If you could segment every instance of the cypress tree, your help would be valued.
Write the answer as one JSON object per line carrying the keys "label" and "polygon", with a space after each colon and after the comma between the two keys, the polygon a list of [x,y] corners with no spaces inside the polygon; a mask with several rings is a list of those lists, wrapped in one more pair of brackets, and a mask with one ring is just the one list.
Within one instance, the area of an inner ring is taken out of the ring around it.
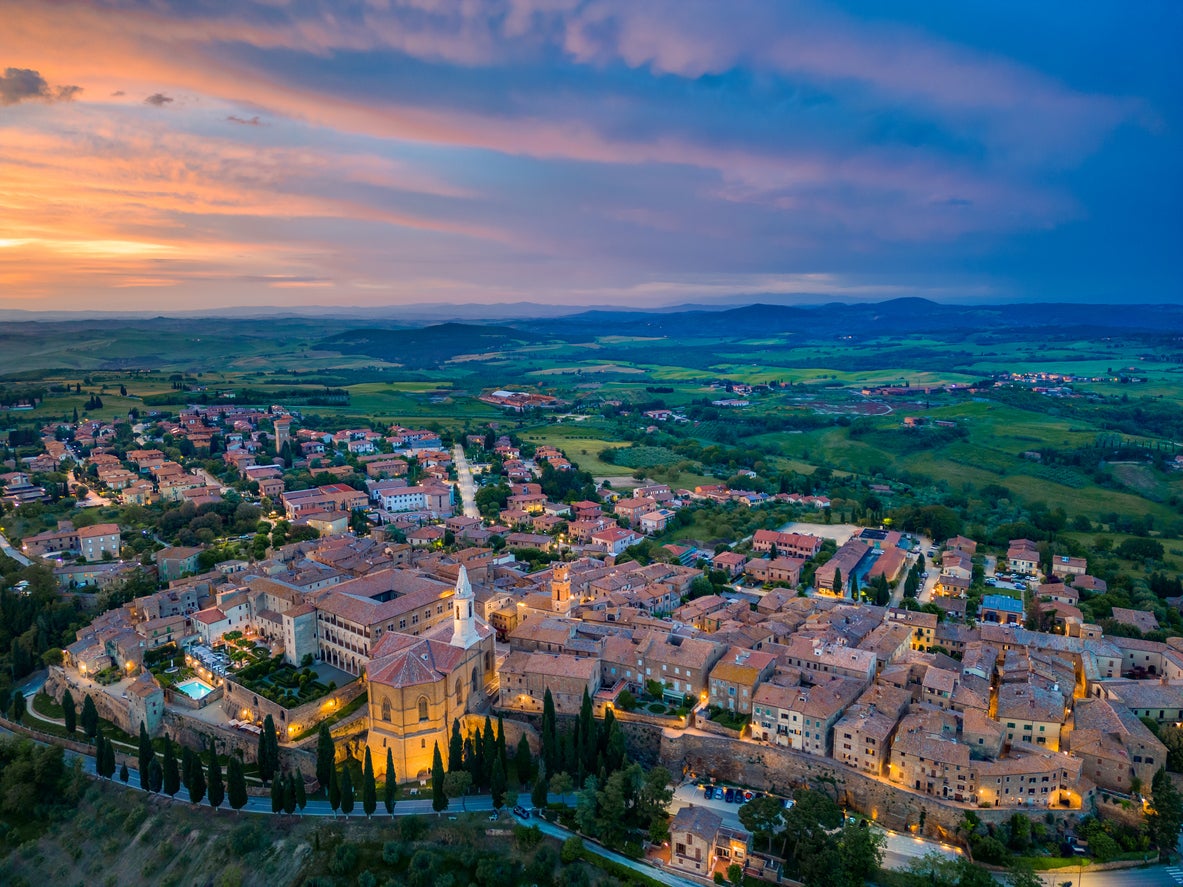
{"label": "cypress tree", "polygon": [[231,754],[227,765],[227,794],[230,807],[237,812],[247,804],[248,796],[243,765],[237,754]]}
{"label": "cypress tree", "polygon": [[273,779],[270,787],[271,809],[273,814],[277,814],[283,811],[284,805],[284,791],[282,779]]}
{"label": "cypress tree", "polygon": [[266,715],[259,738],[257,755],[260,777],[265,783],[271,781],[278,767],[278,743],[274,721],[271,715]]}
{"label": "cypress tree", "polygon": [[557,772],[562,768],[558,766],[558,752],[556,715],[552,696],[548,686],[544,695],[542,719],[541,723],[542,743],[542,758],[548,772]]}
{"label": "cypress tree", "polygon": [[180,787],[180,777],[177,759],[175,755],[173,742],[165,735],[164,740],[165,744],[163,762],[163,791],[170,796],[175,796]]}
{"label": "cypress tree", "polygon": [[836,567],[834,573],[832,583],[832,589],[835,594],[840,596],[843,595],[844,589],[842,582],[842,577],[841,570]]}
{"label": "cypress tree", "polygon": [[130,776],[126,762],[121,765],[119,772],[119,777],[122,782],[126,784],[128,783]]}
{"label": "cypress tree", "polygon": [[471,774],[474,767],[474,750],[471,736],[465,736],[463,743],[463,769]]}
{"label": "cypress tree", "polygon": [[112,741],[104,739],[104,763],[105,777],[112,778],[116,771],[116,762],[114,745]]}
{"label": "cypress tree", "polygon": [[504,773],[509,773],[509,762],[507,752],[506,742],[504,730],[503,718],[499,713],[496,724],[496,743],[498,759],[500,760]]}
{"label": "cypress tree", "polygon": [[398,784],[392,754],[392,749],[388,747],[387,752],[384,791],[384,805],[388,814],[392,816],[396,800]]}
{"label": "cypress tree", "polygon": [[140,783],[141,789],[149,790],[149,769],[154,756],[154,752],[144,722],[141,720],[139,736],[138,761],[139,765]]}
{"label": "cypress tree", "polygon": [[306,806],[307,800],[303,776],[298,771],[293,774],[296,796],[296,802],[299,809],[302,812]]}
{"label": "cypress tree", "polygon": [[605,764],[606,770],[610,774],[622,769],[626,758],[626,751],[623,732],[618,723],[614,721],[609,732],[607,747],[605,753]]}
{"label": "cypress tree", "polygon": [[362,789],[363,809],[368,819],[375,812],[377,804],[376,784],[372,762],[371,752],[367,744],[364,758],[363,771],[363,784]]}
{"label": "cypress tree", "polygon": [[88,693],[84,698],[81,711],[80,720],[81,725],[85,734],[88,739],[93,739],[97,733],[99,720],[98,713],[93,700]]}
{"label": "cypress tree", "polygon": [[334,767],[330,772],[328,791],[328,796],[331,808],[335,814],[339,810],[341,803],[341,793],[336,768]]}
{"label": "cypress tree", "polygon": [[192,804],[200,804],[206,794],[206,781],[203,766],[199,755],[194,755],[194,762],[189,790],[190,799]]}
{"label": "cypress tree", "polygon": [[283,806],[284,812],[288,815],[294,814],[297,806],[297,800],[296,777],[295,773],[289,773],[286,778],[282,780],[284,784],[284,802]]}
{"label": "cypress tree", "polygon": [[448,799],[444,789],[444,779],[445,773],[438,743],[437,741],[434,745],[432,767],[432,800],[433,810],[440,812],[448,807]]}
{"label": "cypress tree", "polygon": [[211,807],[216,811],[225,798],[225,791],[221,766],[215,748],[211,747],[208,781],[208,799]]}
{"label": "cypress tree", "polygon": [[472,751],[472,766],[470,772],[472,779],[472,785],[479,790],[487,784],[488,763],[485,755],[486,745],[479,729],[471,739]]}
{"label": "cypress tree", "polygon": [[100,776],[104,776],[105,756],[105,739],[101,733],[95,739],[95,761],[96,773]]}
{"label": "cypress tree", "polygon": [[354,789],[351,776],[350,768],[346,764],[342,769],[340,791],[341,789],[341,808],[343,813],[347,816],[351,814],[354,807]]}
{"label": "cypress tree", "polygon": [[77,723],[77,711],[75,701],[68,689],[64,691],[61,702],[63,713],[64,725],[67,733],[72,735],[75,732]]}
{"label": "cypress tree", "polygon": [[327,790],[335,764],[335,748],[328,725],[322,723],[318,734],[316,771],[317,779],[322,789]]}
{"label": "cypress tree", "polygon": [[18,724],[22,723],[26,712],[27,705],[25,697],[19,690],[13,694],[10,705],[10,716],[11,720]]}
{"label": "cypress tree", "polygon": [[154,755],[150,762],[148,770],[148,777],[149,787],[152,792],[157,793],[161,791],[163,780],[163,771],[159,759]]}
{"label": "cypress tree", "polygon": [[579,739],[580,747],[576,750],[579,755],[583,773],[596,773],[597,741],[597,730],[591,698],[585,688],[583,694],[579,719],[582,729]]}
{"label": "cypress tree", "polygon": [[495,735],[490,717],[486,715],[482,737],[483,768],[482,773],[483,780],[480,786],[482,789],[490,786],[491,782],[494,762],[499,759]]}
{"label": "cypress tree", "polygon": [[531,800],[535,808],[545,808],[547,804],[548,785],[545,777],[545,773],[540,770],[539,774],[531,793]]}
{"label": "cypress tree", "polygon": [[616,720],[613,707],[608,707],[605,716],[598,729],[597,746],[598,751],[601,757],[606,751],[608,744],[608,740]]}
{"label": "cypress tree", "polygon": [[447,772],[456,772],[464,768],[464,759],[463,740],[461,736],[458,719],[454,718],[449,743]]}
{"label": "cypress tree", "polygon": [[524,787],[529,783],[532,767],[532,756],[526,735],[523,731],[518,743],[515,756],[515,768],[519,786]]}
{"label": "cypress tree", "polygon": [[180,772],[183,787],[188,791],[192,783],[192,778],[194,758],[194,754],[188,746],[182,746],[182,752]]}

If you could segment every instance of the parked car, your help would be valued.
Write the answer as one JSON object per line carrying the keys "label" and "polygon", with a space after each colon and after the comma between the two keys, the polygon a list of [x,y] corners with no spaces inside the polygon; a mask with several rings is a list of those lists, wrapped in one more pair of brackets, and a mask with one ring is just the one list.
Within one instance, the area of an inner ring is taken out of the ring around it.
{"label": "parked car", "polygon": [[725,800],[725,789],[722,787],[716,787],[714,791],[714,798],[717,800]]}
{"label": "parked car", "polygon": [[746,802],[753,800],[754,796],[754,792],[750,790],[745,790],[743,793],[743,801]]}
{"label": "parked car", "polygon": [[513,813],[520,818],[525,819],[530,818],[530,814],[527,809],[519,805],[515,805],[513,809]]}
{"label": "parked car", "polygon": [[726,788],[724,792],[724,799],[726,803],[732,803],[734,799],[734,792],[732,788]]}
{"label": "parked car", "polygon": [[789,810],[793,808],[796,803],[794,799],[789,798],[784,800],[782,805],[784,810]]}
{"label": "parked car", "polygon": [[711,786],[706,786],[703,790],[703,797],[708,800],[713,797],[714,791]]}

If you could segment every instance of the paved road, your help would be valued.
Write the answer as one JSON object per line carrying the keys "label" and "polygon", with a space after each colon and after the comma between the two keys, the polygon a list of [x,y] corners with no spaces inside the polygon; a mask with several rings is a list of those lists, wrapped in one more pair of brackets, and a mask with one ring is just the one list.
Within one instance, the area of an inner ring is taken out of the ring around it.
{"label": "paved road", "polygon": [[23,566],[30,566],[32,562],[25,556],[16,549],[12,547],[6,537],[0,533],[0,552],[13,559]]}
{"label": "paved road", "polygon": [[475,503],[475,483],[465,454],[462,445],[456,444],[453,451],[453,457],[457,471],[458,485],[461,493],[464,516],[480,519],[481,515]]}
{"label": "paved road", "polygon": [[951,859],[960,856],[963,852],[960,848],[925,838],[896,832],[889,829],[880,829],[886,837],[883,861],[883,867],[889,869],[902,869],[907,867],[911,861],[926,856],[932,852]]}
{"label": "paved road", "polygon": [[1074,887],[1179,887],[1183,882],[1183,873],[1178,866],[1168,866],[1156,865],[1148,868],[1107,871],[1091,871],[1086,866],[1081,873],[1076,869],[1061,870],[1053,873],[1041,873],[1042,881],[1049,887],[1057,887],[1070,881]]}
{"label": "paved road", "polygon": [[[585,846],[591,853],[629,868],[670,887],[686,887],[690,885],[698,886],[701,882],[691,880],[664,869],[635,861],[587,841]],[[521,820],[519,821],[538,828],[542,833],[561,840],[571,837],[573,833],[563,827],[538,819]]]}

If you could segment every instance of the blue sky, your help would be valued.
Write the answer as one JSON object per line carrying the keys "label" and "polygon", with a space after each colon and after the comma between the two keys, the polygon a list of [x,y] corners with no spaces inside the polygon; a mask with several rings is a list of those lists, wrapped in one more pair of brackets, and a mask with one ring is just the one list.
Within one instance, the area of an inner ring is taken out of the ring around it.
{"label": "blue sky", "polygon": [[641,306],[761,297],[805,301],[923,296],[943,301],[996,302],[1023,300],[1175,302],[1183,301],[1181,125],[1183,6],[1177,3],[919,3],[854,3],[505,0],[498,2],[124,2],[11,5],[0,33],[0,306],[11,308],[182,308],[264,304],[345,305],[518,301]]}

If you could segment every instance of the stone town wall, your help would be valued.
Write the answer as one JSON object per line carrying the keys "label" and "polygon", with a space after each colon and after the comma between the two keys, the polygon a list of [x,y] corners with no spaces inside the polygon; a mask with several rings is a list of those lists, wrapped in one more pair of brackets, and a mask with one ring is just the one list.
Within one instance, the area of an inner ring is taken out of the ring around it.
{"label": "stone town wall", "polygon": [[[785,793],[797,787],[807,786],[826,792],[848,807],[870,816],[889,828],[906,830],[923,822],[923,833],[940,840],[959,842],[958,827],[967,810],[972,809],[983,821],[1000,823],[1016,812],[1016,808],[981,808],[949,802],[904,789],[855,771],[830,760],[783,748],[730,740],[721,737],[664,731],[660,744],[660,761],[675,775],[693,773],[700,777],[711,777],[776,793]],[[1050,808],[1054,818],[1074,824],[1082,815],[1082,811]],[[1036,807],[1024,809],[1030,815],[1045,815],[1049,808]]]}
{"label": "stone town wall", "polygon": [[[259,737],[255,734],[214,725],[192,717],[183,712],[169,710],[165,713],[163,725],[165,733],[174,740],[193,749],[208,747],[212,739],[219,753],[227,754],[237,749],[247,763],[257,759]],[[315,747],[311,751],[281,745],[279,749],[280,768],[286,770],[295,769],[307,778],[314,778],[316,770]]]}
{"label": "stone town wall", "polygon": [[260,723],[271,714],[282,744],[288,736],[301,733],[316,726],[326,716],[365,692],[364,682],[357,680],[335,690],[321,698],[297,707],[289,709],[262,696],[231,680],[226,680],[221,708],[230,718],[243,719]]}

